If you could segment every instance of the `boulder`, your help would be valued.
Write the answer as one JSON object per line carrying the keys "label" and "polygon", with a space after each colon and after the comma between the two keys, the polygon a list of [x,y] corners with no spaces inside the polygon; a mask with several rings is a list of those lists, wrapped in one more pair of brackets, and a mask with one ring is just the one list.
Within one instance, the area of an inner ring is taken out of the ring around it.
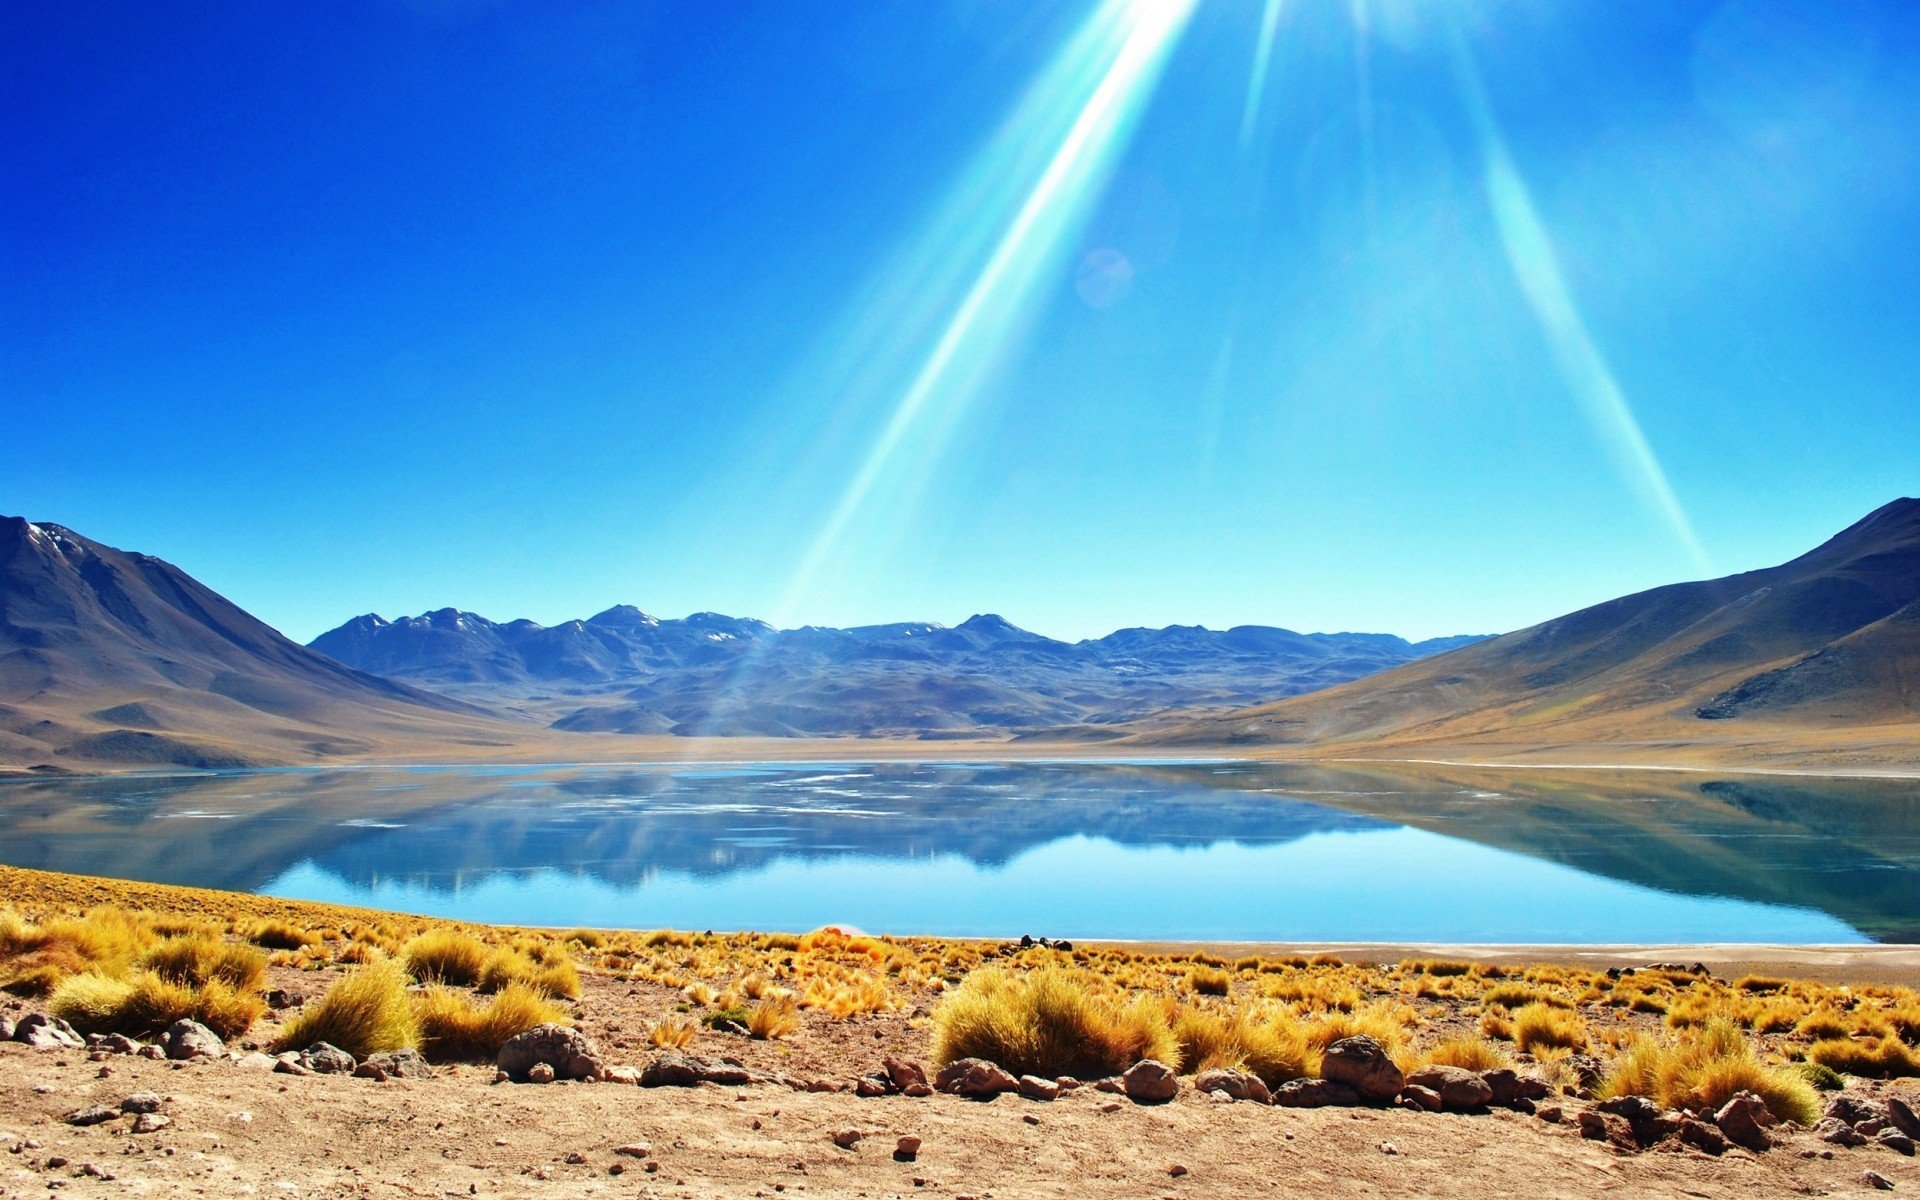
{"label": "boulder", "polygon": [[1153,1059],[1146,1059],[1135,1064],[1121,1076],[1126,1095],[1136,1103],[1147,1104],[1158,1104],[1172,1101],[1179,1089],[1178,1077],[1172,1067]]}
{"label": "boulder", "polygon": [[700,1084],[705,1064],[690,1056],[674,1051],[669,1051],[659,1055],[644,1069],[639,1078],[639,1085],[643,1087],[692,1087]]}
{"label": "boulder", "polygon": [[1257,1076],[1244,1071],[1214,1068],[1200,1073],[1195,1079],[1194,1086],[1199,1092],[1225,1094],[1236,1100],[1245,1100],[1265,1104],[1273,1102],[1271,1092]]}
{"label": "boulder", "polygon": [[890,1056],[883,1059],[882,1070],[893,1089],[904,1094],[925,1096],[931,1092],[925,1068],[922,1064],[916,1061]]}
{"label": "boulder", "polygon": [[142,1044],[122,1034],[112,1033],[93,1039],[88,1039],[94,1049],[117,1055],[133,1055],[140,1050]]}
{"label": "boulder", "polygon": [[1888,1119],[1894,1127],[1911,1138],[1920,1140],[1920,1112],[1916,1112],[1912,1103],[1899,1096],[1889,1096],[1887,1100]]}
{"label": "boulder", "polygon": [[1040,1101],[1051,1101],[1057,1098],[1060,1093],[1059,1085],[1054,1081],[1031,1075],[1024,1075],[1018,1079],[1018,1093],[1025,1098]]}
{"label": "boulder", "polygon": [[313,1074],[331,1074],[352,1075],[358,1065],[357,1060],[349,1053],[324,1041],[314,1043],[298,1054],[296,1061]]}
{"label": "boulder", "polygon": [[1581,1136],[1589,1140],[1606,1141],[1617,1149],[1628,1151],[1638,1150],[1639,1144],[1628,1121],[1619,1116],[1595,1110],[1582,1110],[1577,1115],[1576,1120]]}
{"label": "boulder", "polygon": [[1915,1140],[1896,1128],[1889,1127],[1879,1131],[1873,1139],[1895,1152],[1912,1157],[1916,1151],[1916,1144]]}
{"label": "boulder", "polygon": [[1767,1130],[1778,1122],[1760,1097],[1750,1092],[1743,1091],[1730,1098],[1714,1116],[1715,1124],[1728,1139],[1735,1144],[1756,1152],[1764,1151],[1771,1148],[1772,1142]]}
{"label": "boulder", "polygon": [[90,1105],[68,1113],[64,1119],[67,1124],[82,1127],[101,1124],[115,1119],[120,1114],[114,1110],[103,1105]]}
{"label": "boulder", "polygon": [[162,1037],[160,1044],[168,1060],[177,1060],[223,1057],[226,1052],[225,1043],[210,1028],[189,1019],[182,1019],[169,1026]]}
{"label": "boulder", "polygon": [[923,1144],[921,1137],[911,1135],[901,1135],[897,1140],[893,1156],[896,1161],[907,1162],[914,1161]]}
{"label": "boulder", "polygon": [[1552,1095],[1552,1088],[1546,1081],[1534,1076],[1523,1076],[1509,1068],[1494,1068],[1481,1073],[1481,1077],[1488,1085],[1492,1093],[1490,1104],[1496,1107],[1515,1108],[1522,1102],[1539,1103]]}
{"label": "boulder", "polygon": [[1417,1110],[1431,1112],[1441,1112],[1444,1107],[1444,1102],[1439,1094],[1424,1086],[1410,1083],[1402,1088],[1397,1100],[1401,1106]]}
{"label": "boulder", "polygon": [[1323,1056],[1322,1075],[1326,1080],[1349,1087],[1364,1100],[1380,1103],[1389,1102],[1397,1095],[1404,1083],[1403,1075],[1380,1044],[1370,1036],[1359,1035],[1338,1040],[1327,1047]]}
{"label": "boulder", "polygon": [[1405,1077],[1405,1084],[1424,1088],[1438,1095],[1444,1111],[1467,1112],[1483,1109],[1493,1101],[1494,1090],[1482,1076],[1472,1071],[1452,1066],[1432,1065],[1420,1069]]}
{"label": "boulder", "polygon": [[14,1040],[17,1026],[14,1018],[4,1014],[0,1014],[0,1041],[10,1041]]}
{"label": "boulder", "polygon": [[1865,1144],[1867,1137],[1841,1119],[1824,1117],[1813,1126],[1813,1132],[1821,1141],[1834,1145],[1853,1147]]}
{"label": "boulder", "polygon": [[557,1076],[554,1068],[550,1063],[539,1061],[530,1065],[526,1070],[525,1077],[526,1082],[533,1084],[548,1084],[554,1082]]}
{"label": "boulder", "polygon": [[1890,1123],[1889,1106],[1881,1104],[1869,1098],[1842,1093],[1833,1097],[1822,1112],[1823,1119],[1836,1119],[1850,1126],[1857,1126],[1870,1122],[1877,1122],[1880,1127]]}
{"label": "boulder", "polygon": [[980,1058],[964,1058],[948,1064],[938,1070],[934,1080],[934,1087],[941,1092],[977,1099],[991,1099],[1002,1093],[1018,1091],[1019,1081],[995,1063]]}
{"label": "boulder", "polygon": [[155,1112],[137,1114],[130,1128],[132,1134],[141,1135],[155,1133],[170,1126],[171,1118]]}
{"label": "boulder", "polygon": [[1728,1141],[1718,1128],[1691,1116],[1681,1116],[1675,1134],[1680,1142],[1710,1155],[1717,1156],[1724,1153],[1728,1147]]}
{"label": "boulder", "polygon": [[514,1079],[525,1079],[529,1070],[537,1063],[544,1063],[553,1069],[557,1078],[581,1080],[594,1079],[602,1074],[605,1067],[596,1044],[580,1031],[563,1025],[549,1023],[537,1026],[511,1038],[500,1048],[496,1065]]}
{"label": "boulder", "polygon": [[1312,1108],[1329,1106],[1350,1107],[1362,1102],[1359,1093],[1349,1086],[1326,1079],[1299,1079],[1285,1083],[1272,1090],[1272,1103],[1281,1107]]}
{"label": "boulder", "polygon": [[45,1014],[34,1013],[19,1019],[12,1035],[12,1040],[39,1049],[78,1049],[84,1047],[84,1041],[66,1021]]}
{"label": "boulder", "polygon": [[380,1081],[392,1079],[423,1079],[432,1078],[434,1074],[433,1068],[412,1047],[394,1051],[377,1053],[369,1056],[352,1071],[357,1077],[370,1078]]}
{"label": "boulder", "polygon": [[123,1113],[137,1114],[158,1112],[162,1105],[161,1097],[150,1091],[142,1091],[131,1094],[123,1099],[119,1110]]}

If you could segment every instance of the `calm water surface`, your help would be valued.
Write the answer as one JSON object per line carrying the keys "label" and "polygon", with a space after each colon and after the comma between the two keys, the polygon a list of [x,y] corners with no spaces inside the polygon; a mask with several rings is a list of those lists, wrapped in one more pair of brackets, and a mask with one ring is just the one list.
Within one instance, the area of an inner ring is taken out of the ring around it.
{"label": "calm water surface", "polygon": [[516,924],[799,930],[837,921],[885,932],[1209,940],[1672,942],[1702,940],[1829,942],[1920,939],[1920,790],[1910,783],[1613,776],[1362,771],[1234,762],[895,763],[363,768],[0,782],[0,860],[17,865],[190,884]]}

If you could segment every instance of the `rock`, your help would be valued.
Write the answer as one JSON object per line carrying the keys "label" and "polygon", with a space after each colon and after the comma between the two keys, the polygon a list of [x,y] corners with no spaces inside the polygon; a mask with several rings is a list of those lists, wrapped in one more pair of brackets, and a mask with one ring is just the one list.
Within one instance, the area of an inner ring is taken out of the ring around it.
{"label": "rock", "polygon": [[1135,1064],[1121,1076],[1126,1095],[1138,1104],[1157,1104],[1169,1102],[1174,1098],[1180,1087],[1177,1075],[1171,1067],[1154,1059],[1145,1059]]}
{"label": "rock", "polygon": [[1899,1130],[1892,1128],[1886,1128],[1875,1134],[1875,1140],[1898,1153],[1908,1156],[1914,1156],[1916,1144],[1915,1140]]}
{"label": "rock", "polygon": [[1826,1106],[1822,1115],[1823,1119],[1836,1119],[1850,1126],[1857,1126],[1869,1122],[1877,1122],[1884,1126],[1889,1122],[1890,1115],[1889,1106],[1880,1104],[1868,1098],[1843,1093],[1833,1097]]}
{"label": "rock", "polygon": [[1092,1085],[1096,1091],[1119,1095],[1124,1095],[1125,1089],[1118,1076],[1113,1076],[1094,1081]]}
{"label": "rock", "polygon": [[1771,1148],[1772,1142],[1766,1130],[1777,1122],[1760,1097],[1750,1092],[1743,1091],[1730,1098],[1715,1115],[1715,1124],[1732,1143],[1756,1152],[1761,1152]]}
{"label": "rock", "polygon": [[273,1069],[276,1073],[284,1073],[304,1077],[312,1076],[315,1072],[300,1061],[300,1056],[293,1052],[286,1052],[276,1057]]}
{"label": "rock", "polygon": [[45,1014],[33,1013],[19,1020],[12,1035],[12,1040],[37,1049],[77,1049],[85,1047],[84,1041],[66,1021]]}
{"label": "rock", "polygon": [[1272,1103],[1278,1106],[1301,1108],[1314,1108],[1328,1106],[1350,1107],[1361,1103],[1361,1097],[1352,1087],[1325,1079],[1297,1079],[1284,1084],[1272,1091]]}
{"label": "rock", "polygon": [[628,1143],[615,1148],[613,1154],[640,1159],[648,1158],[652,1150],[649,1143]]}
{"label": "rock", "polygon": [[1433,1065],[1418,1070],[1405,1077],[1405,1084],[1421,1087],[1438,1095],[1445,1111],[1468,1112],[1483,1109],[1491,1103],[1494,1093],[1487,1081],[1475,1072],[1461,1068],[1441,1065]]}
{"label": "rock", "polygon": [[896,1161],[909,1162],[914,1161],[923,1143],[921,1138],[911,1135],[903,1135],[898,1138],[893,1156]]}
{"label": "rock", "polygon": [[0,1041],[10,1041],[14,1040],[17,1027],[15,1020],[11,1017],[0,1013]]}
{"label": "rock", "polygon": [[860,1130],[852,1128],[845,1128],[832,1133],[831,1138],[835,1145],[843,1149],[852,1149],[863,1139],[864,1135]]}
{"label": "rock", "polygon": [[964,1058],[948,1064],[937,1072],[933,1087],[942,1092],[977,1099],[991,1099],[1000,1094],[1019,1090],[1018,1080],[996,1064],[980,1058]]}
{"label": "rock", "polygon": [[1899,1096],[1889,1096],[1887,1100],[1888,1119],[1893,1126],[1909,1137],[1920,1141],[1920,1115],[1909,1101]]}
{"label": "rock", "polygon": [[132,1124],[130,1132],[137,1135],[151,1134],[166,1128],[172,1123],[170,1118],[156,1112],[145,1112],[137,1115]]}
{"label": "rock", "polygon": [[525,1074],[525,1080],[532,1084],[546,1084],[554,1082],[556,1078],[556,1072],[552,1064],[542,1061],[536,1061],[527,1068]]}
{"label": "rock", "polygon": [[927,1095],[931,1090],[925,1068],[920,1062],[889,1056],[882,1060],[882,1073],[896,1091],[911,1095]]}
{"label": "rock", "polygon": [[355,1068],[354,1073],[357,1077],[370,1078],[380,1081],[391,1079],[425,1079],[434,1077],[433,1068],[413,1048],[404,1048],[400,1050],[373,1054]]}
{"label": "rock", "polygon": [[1636,1141],[1642,1147],[1651,1146],[1673,1135],[1678,1130],[1678,1117],[1666,1112],[1656,1103],[1645,1097],[1634,1095],[1613,1097],[1597,1105],[1599,1111],[1627,1120]]}
{"label": "rock", "polygon": [[579,1031],[566,1026],[551,1023],[540,1025],[510,1038],[500,1049],[496,1065],[515,1079],[524,1079],[535,1064],[543,1063],[552,1068],[557,1078],[581,1080],[598,1078],[605,1069],[598,1048],[592,1040]]}
{"label": "rock", "polygon": [[279,988],[275,988],[266,992],[264,997],[269,1007],[275,1011],[298,1007],[304,1003],[304,996]]}
{"label": "rock", "polygon": [[140,1047],[137,1053],[138,1057],[151,1060],[165,1060],[165,1052],[159,1045],[148,1044]]}
{"label": "rock", "polygon": [[114,1120],[119,1114],[114,1110],[102,1105],[90,1105],[71,1112],[64,1118],[67,1124],[82,1127],[95,1125]]}
{"label": "rock", "polygon": [[701,1080],[704,1064],[692,1057],[675,1051],[668,1051],[659,1055],[643,1070],[638,1082],[641,1087],[659,1087],[663,1086],[690,1087],[696,1086]]}
{"label": "rock", "polygon": [[315,1074],[338,1074],[351,1075],[359,1064],[351,1054],[326,1042],[317,1042],[300,1052],[297,1059],[299,1064]]}
{"label": "rock", "polygon": [[1595,1110],[1583,1110],[1577,1114],[1576,1120],[1581,1136],[1590,1140],[1605,1141],[1618,1149],[1630,1151],[1639,1149],[1639,1144],[1633,1133],[1631,1124],[1625,1118]]}
{"label": "rock", "polygon": [[1534,1076],[1523,1076],[1509,1068],[1495,1068],[1480,1073],[1481,1078],[1488,1084],[1492,1094],[1490,1104],[1495,1107],[1516,1108],[1523,1102],[1537,1103],[1552,1096],[1552,1088],[1547,1082]]}
{"label": "rock", "polygon": [[858,1078],[854,1084],[854,1095],[863,1098],[876,1098],[896,1094],[896,1090],[884,1076],[871,1075]]}
{"label": "rock", "polygon": [[725,1086],[738,1086],[755,1082],[755,1075],[743,1066],[727,1062],[713,1063],[695,1059],[700,1065],[700,1081]]}
{"label": "rock", "polygon": [[1821,1140],[1830,1144],[1852,1147],[1865,1144],[1867,1138],[1846,1122],[1837,1118],[1822,1118],[1813,1128],[1814,1134]]}
{"label": "rock", "polygon": [[1175,1178],[1183,1177],[1189,1173],[1188,1168],[1182,1164],[1178,1163],[1173,1163],[1168,1166],[1167,1171],[1170,1177]]}
{"label": "rock", "polygon": [[1265,1104],[1273,1103],[1271,1092],[1257,1076],[1244,1071],[1214,1068],[1200,1073],[1195,1079],[1194,1086],[1199,1092],[1224,1094],[1236,1100],[1247,1100]]}
{"label": "rock", "polygon": [[166,1058],[177,1061],[194,1059],[223,1057],[226,1052],[225,1044],[210,1028],[189,1019],[182,1019],[169,1026],[160,1042]]}
{"label": "rock", "polygon": [[1889,1178],[1873,1170],[1868,1170],[1863,1173],[1861,1180],[1867,1186],[1876,1190],[1892,1190],[1895,1185]]}
{"label": "rock", "polygon": [[105,1035],[91,1042],[95,1049],[116,1055],[133,1055],[141,1049],[141,1043],[122,1034],[114,1033]]}
{"label": "rock", "polygon": [[640,1069],[630,1066],[623,1065],[609,1068],[603,1073],[603,1081],[631,1086],[637,1086],[641,1077]]}
{"label": "rock", "polygon": [[1030,1075],[1024,1075],[1018,1079],[1018,1092],[1022,1097],[1039,1101],[1051,1101],[1057,1098],[1060,1093],[1059,1085],[1053,1081]]}
{"label": "rock", "polygon": [[1565,1064],[1574,1074],[1581,1090],[1593,1088],[1605,1076],[1605,1065],[1598,1059],[1590,1055],[1572,1054],[1563,1059]]}
{"label": "rock", "polygon": [[1534,1115],[1546,1123],[1558,1124],[1562,1121],[1564,1114],[1562,1107],[1556,1104],[1545,1104],[1537,1107]]}
{"label": "rock", "polygon": [[1404,1083],[1403,1075],[1382,1046],[1370,1036],[1359,1035],[1338,1040],[1325,1049],[1321,1074],[1326,1080],[1349,1087],[1364,1100],[1383,1103],[1392,1101]]}
{"label": "rock", "polygon": [[162,1105],[162,1100],[157,1094],[150,1091],[142,1091],[131,1094],[122,1100],[120,1107],[121,1113],[141,1114],[158,1112]]}
{"label": "rock", "polygon": [[1717,1156],[1724,1153],[1728,1147],[1728,1141],[1716,1127],[1690,1116],[1684,1116],[1679,1121],[1676,1135],[1679,1141],[1710,1155]]}
{"label": "rock", "polygon": [[1410,1083],[1403,1087],[1398,1097],[1398,1103],[1407,1108],[1430,1112],[1441,1112],[1445,1106],[1441,1095],[1422,1085]]}

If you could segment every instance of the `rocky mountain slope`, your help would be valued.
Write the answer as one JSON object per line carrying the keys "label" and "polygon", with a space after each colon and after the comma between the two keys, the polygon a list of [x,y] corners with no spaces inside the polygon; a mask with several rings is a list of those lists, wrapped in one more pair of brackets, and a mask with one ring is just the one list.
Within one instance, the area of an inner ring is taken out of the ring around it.
{"label": "rocky mountain slope", "polygon": [[472,705],[361,672],[291,641],[160,558],[110,548],[60,526],[0,517],[0,762],[87,765],[112,764],[214,766],[293,761],[364,752],[395,736],[456,738],[481,746],[493,721]]}
{"label": "rocky mountain slope", "polygon": [[1072,644],[1022,630],[998,616],[982,615],[951,628],[929,623],[777,630],[762,621],[706,613],[665,621],[625,605],[587,618],[549,627],[523,620],[500,623],[453,608],[390,621],[375,615],[360,616],[314,640],[312,647],[358,668],[528,715],[570,731],[773,736],[866,734],[965,735],[1073,727],[1095,730],[1174,708],[1239,705],[1329,686],[1474,641],[1470,636],[1413,643],[1383,634],[1303,634],[1267,627],[1131,629]]}
{"label": "rocky mountain slope", "polygon": [[1326,748],[1481,746],[1619,746],[1771,736],[1808,742],[1839,731],[1911,746],[1920,724],[1920,499],[1900,499],[1881,508],[1808,553],[1780,566],[1707,581],[1672,585],[1603,603],[1548,622],[1324,692],[1191,721],[1151,735],[1156,740]]}

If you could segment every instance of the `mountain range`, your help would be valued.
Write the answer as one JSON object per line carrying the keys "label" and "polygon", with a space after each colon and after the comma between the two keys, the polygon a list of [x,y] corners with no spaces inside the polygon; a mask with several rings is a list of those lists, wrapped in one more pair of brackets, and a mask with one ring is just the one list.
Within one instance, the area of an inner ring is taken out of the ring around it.
{"label": "mountain range", "polygon": [[1302,634],[1272,627],[1128,629],[1071,644],[1024,630],[996,615],[977,615],[952,628],[925,622],[777,630],[763,621],[706,613],[664,620],[625,605],[550,627],[523,620],[500,623],[452,608],[390,621],[369,613],[319,636],[310,647],[351,666],[571,731],[719,736],[999,736],[1008,732],[1070,728],[1124,733],[1123,724],[1172,709],[1243,705],[1330,686],[1478,640],[1457,636],[1416,643],[1380,634]]}
{"label": "mountain range", "polygon": [[1779,763],[1911,768],[1920,752],[1920,499],[1886,505],[1813,550],[1780,566],[1636,593],[1498,637],[1409,642],[1381,634],[1301,634],[1266,627],[1133,629],[1070,644],[1029,632],[989,615],[950,628],[926,623],[778,630],[760,621],[709,614],[663,621],[626,605],[557,626],[493,621],[452,609],[391,621],[364,615],[300,647],[168,562],[102,545],[61,526],[0,517],[0,765],[70,770],[162,765],[198,768],[319,761],[608,758],[655,753],[675,735],[928,738],[1222,748],[1279,756]]}
{"label": "mountain range", "polygon": [[1195,718],[1153,731],[1152,740],[1194,744],[1307,748],[1336,755],[1361,747],[1398,756],[1461,749],[1565,756],[1569,748],[1606,746],[1638,753],[1697,743],[1775,743],[1800,753],[1842,738],[1853,748],[1854,762],[1912,764],[1920,718],[1920,499],[1904,498],[1885,505],[1820,546],[1780,566],[1709,580],[1655,588],[1312,695]]}

